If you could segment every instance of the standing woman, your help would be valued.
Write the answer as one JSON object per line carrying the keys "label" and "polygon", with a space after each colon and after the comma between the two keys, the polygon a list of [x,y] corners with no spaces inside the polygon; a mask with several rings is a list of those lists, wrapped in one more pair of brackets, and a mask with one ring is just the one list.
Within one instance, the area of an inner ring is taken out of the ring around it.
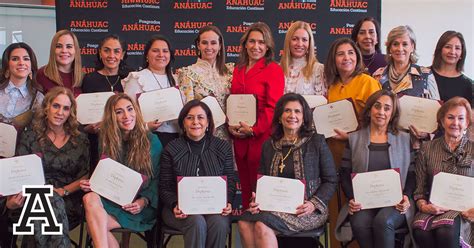
{"label": "standing woman", "polygon": [[283,54],[281,58],[280,64],[285,75],[285,93],[296,93],[306,95],[327,95],[327,87],[324,76],[324,65],[318,62],[316,55],[315,43],[312,31],[310,26],[308,23],[301,21],[295,21],[290,27],[285,37]]}
{"label": "standing woman", "polygon": [[[196,99],[200,100],[205,97],[211,95],[215,97],[223,111],[226,112],[226,98],[229,94],[233,71],[234,67],[234,63],[225,63],[225,49],[223,36],[220,30],[215,26],[206,26],[200,30],[194,42],[197,50],[198,58],[196,63],[187,67],[183,67],[177,71],[178,76],[179,88],[186,98],[186,102]],[[216,128],[216,136],[229,141],[229,135],[226,127],[223,125]]]}
{"label": "standing woman", "polygon": [[[155,35],[146,43],[144,51],[144,69],[138,72],[131,72],[126,78],[121,81],[124,88],[124,92],[134,100],[138,99],[137,98],[136,94],[140,93],[172,87],[176,87],[176,82],[172,72],[172,65],[174,62],[174,52],[169,41],[166,37],[159,35]],[[156,120],[146,123],[149,130],[157,134],[164,147],[170,141],[178,137],[178,126],[175,120],[163,122]]]}
{"label": "standing woman", "polygon": [[439,90],[441,100],[444,102],[455,96],[460,96],[466,98],[471,104],[472,100],[472,80],[462,73],[464,69],[464,65],[467,54],[465,41],[461,33],[454,31],[445,31],[439,39],[435,49],[433,62],[431,67]]}
{"label": "standing woman", "polygon": [[139,232],[150,230],[156,222],[158,205],[158,165],[162,147],[158,138],[147,131],[140,110],[135,102],[127,95],[120,93],[109,98],[106,104],[101,124],[102,130],[100,138],[100,147],[103,154],[112,159],[148,177],[147,181],[143,184],[133,202],[122,207],[106,199],[91,191],[89,180],[84,180],[80,182],[81,189],[88,192],[83,198],[88,230],[96,247],[120,247],[110,230],[117,228],[124,228]]}
{"label": "standing woman", "polygon": [[351,35],[351,39],[355,42],[360,50],[362,55],[365,68],[365,71],[371,75],[379,68],[386,66],[385,55],[381,53],[380,44],[380,26],[377,20],[372,17],[365,17],[357,22],[354,27]]}
{"label": "standing woman", "polygon": [[68,30],[59,30],[53,37],[51,42],[49,60],[47,64],[38,70],[38,73],[36,78],[38,82],[43,88],[45,95],[52,87],[61,86],[71,89],[75,95],[81,94],[82,72],[82,67],[79,43],[75,34]]}
{"label": "standing woman", "polygon": [[234,144],[235,156],[239,174],[242,190],[242,203],[244,209],[248,208],[249,201],[251,196],[251,191],[255,188],[262,144],[271,135],[271,122],[275,105],[279,98],[283,95],[284,85],[284,75],[280,66],[273,61],[274,53],[274,41],[270,29],[266,23],[258,22],[251,25],[240,40],[240,44],[241,50],[238,64],[234,70],[231,88],[231,94],[253,94],[257,99],[257,121],[253,127],[244,122],[240,122],[240,125],[233,126],[229,126],[229,132],[234,138]]}

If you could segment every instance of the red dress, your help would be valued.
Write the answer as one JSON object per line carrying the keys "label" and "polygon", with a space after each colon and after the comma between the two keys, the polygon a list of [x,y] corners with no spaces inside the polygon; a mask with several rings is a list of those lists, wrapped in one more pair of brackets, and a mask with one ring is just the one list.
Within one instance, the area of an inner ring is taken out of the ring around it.
{"label": "red dress", "polygon": [[265,66],[265,59],[262,58],[246,73],[247,66],[239,67],[235,66],[230,93],[232,94],[253,94],[257,99],[257,123],[252,127],[255,136],[243,139],[234,138],[235,157],[237,165],[242,191],[242,204],[244,209],[247,209],[252,190],[255,190],[257,175],[261,153],[261,147],[265,140],[268,139],[271,133],[271,124],[276,103],[283,94],[284,88],[284,74],[280,66],[274,61]]}

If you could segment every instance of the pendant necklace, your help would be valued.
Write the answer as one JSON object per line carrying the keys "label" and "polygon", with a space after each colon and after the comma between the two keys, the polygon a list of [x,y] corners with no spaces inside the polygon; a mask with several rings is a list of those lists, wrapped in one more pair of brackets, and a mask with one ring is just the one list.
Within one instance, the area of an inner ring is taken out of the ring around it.
{"label": "pendant necklace", "polygon": [[107,75],[104,75],[109,85],[112,92],[114,92],[114,87],[118,82],[120,78],[119,74],[118,76],[117,74],[117,78],[113,84],[109,81],[109,79]]}
{"label": "pendant necklace", "polygon": [[155,73],[152,73],[154,72],[150,70],[151,73],[153,77],[157,83],[159,85],[160,89],[164,89],[167,87],[163,87],[158,79],[156,78]]}
{"label": "pendant necklace", "polygon": [[284,163],[284,162],[288,157],[292,151],[293,149],[293,147],[297,141],[298,138],[295,138],[295,139],[292,143],[293,146],[290,147],[288,152],[287,153],[283,158],[279,166],[278,166],[280,171],[280,175],[283,171],[283,169],[287,166]]}

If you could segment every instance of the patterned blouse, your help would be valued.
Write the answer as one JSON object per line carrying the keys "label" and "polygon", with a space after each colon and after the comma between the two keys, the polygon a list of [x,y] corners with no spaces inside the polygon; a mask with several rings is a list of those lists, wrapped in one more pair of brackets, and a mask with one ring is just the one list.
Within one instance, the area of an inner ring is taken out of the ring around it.
{"label": "patterned blouse", "polygon": [[12,123],[13,119],[17,116],[27,111],[31,108],[35,109],[40,107],[44,97],[42,93],[38,91],[36,91],[35,99],[32,99],[32,95],[28,90],[26,83],[19,87],[17,87],[10,81],[4,89],[0,90],[0,122],[8,123]]}
{"label": "patterned blouse", "polygon": [[296,93],[304,95],[320,95],[327,96],[327,86],[325,82],[324,71],[324,65],[318,62],[314,63],[313,71],[311,76],[308,80],[303,74],[302,69],[306,66],[307,62],[305,57],[300,58],[293,58],[290,66],[289,67],[289,75],[285,75],[285,86],[284,93]]}

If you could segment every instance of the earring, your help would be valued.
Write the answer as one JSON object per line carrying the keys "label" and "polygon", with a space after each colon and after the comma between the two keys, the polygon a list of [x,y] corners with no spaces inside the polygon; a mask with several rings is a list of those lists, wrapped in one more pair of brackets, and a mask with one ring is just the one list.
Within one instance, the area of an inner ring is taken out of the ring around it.
{"label": "earring", "polygon": [[208,126],[207,128],[206,126],[206,132],[210,131],[209,130]]}
{"label": "earring", "polygon": [[29,74],[30,75],[28,75],[30,80],[33,80],[33,76],[31,71]]}
{"label": "earring", "polygon": [[219,50],[217,55],[220,56],[221,55],[220,50]]}
{"label": "earring", "polygon": [[9,78],[10,77],[10,73],[9,70],[6,70],[5,73],[5,78]]}
{"label": "earring", "polygon": [[197,53],[198,57],[201,57],[201,52],[198,48]]}

